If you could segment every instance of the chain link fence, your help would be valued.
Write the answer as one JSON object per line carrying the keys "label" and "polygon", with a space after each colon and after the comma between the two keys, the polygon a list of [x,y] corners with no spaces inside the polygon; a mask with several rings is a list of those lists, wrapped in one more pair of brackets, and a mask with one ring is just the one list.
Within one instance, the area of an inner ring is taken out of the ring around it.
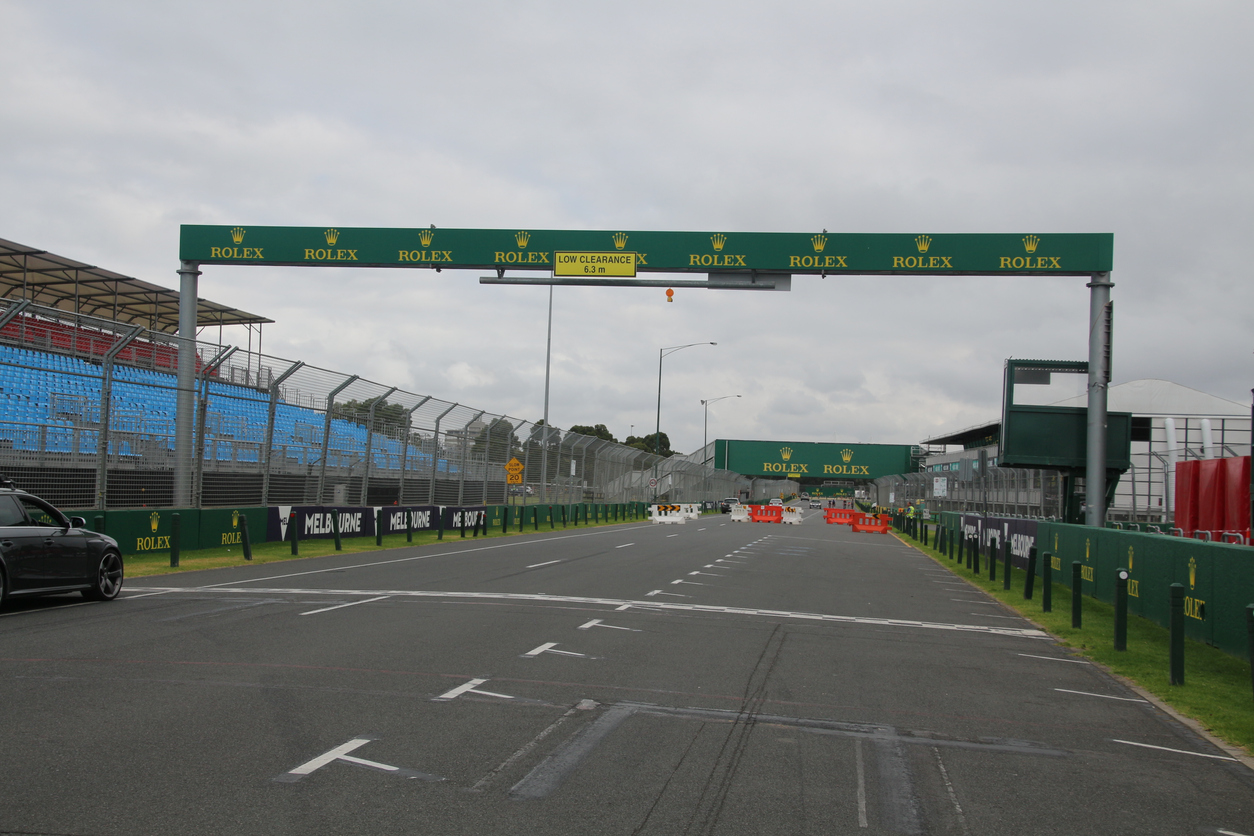
{"label": "chain link fence", "polygon": [[[193,507],[258,506],[285,504],[432,504],[451,505],[646,501],[693,502],[756,495],[755,480],[677,457],[665,458],[620,444],[415,393],[360,377],[228,346],[197,343],[192,461],[176,461],[177,337],[107,320],[12,303],[0,314],[0,471],[23,488],[68,508],[171,507],[176,495],[176,473],[191,473]],[[506,466],[513,458],[523,465],[512,480]]]}

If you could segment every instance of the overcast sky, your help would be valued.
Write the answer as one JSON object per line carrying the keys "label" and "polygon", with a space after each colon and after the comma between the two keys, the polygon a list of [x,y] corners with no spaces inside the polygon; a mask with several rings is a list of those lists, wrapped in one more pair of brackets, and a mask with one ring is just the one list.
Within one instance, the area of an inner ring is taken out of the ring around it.
{"label": "overcast sky", "polygon": [[[756,231],[1114,233],[1115,382],[1160,377],[1245,404],[1254,381],[1254,184],[1253,3],[1233,2],[678,2],[176,2],[0,1],[0,236],[175,288],[179,224]],[[702,444],[702,398],[743,394],[710,407],[710,437],[909,443],[996,417],[1005,358],[1086,359],[1088,295],[1083,278],[795,277],[790,294],[678,289],[670,305],[661,289],[559,289],[555,292],[551,421],[558,426],[605,423],[618,438],[653,431],[659,347],[714,340],[665,360],[661,427],[685,453]],[[277,320],[265,329],[265,352],[531,421],[542,416],[547,289],[478,285],[478,272],[206,267],[199,295]]]}

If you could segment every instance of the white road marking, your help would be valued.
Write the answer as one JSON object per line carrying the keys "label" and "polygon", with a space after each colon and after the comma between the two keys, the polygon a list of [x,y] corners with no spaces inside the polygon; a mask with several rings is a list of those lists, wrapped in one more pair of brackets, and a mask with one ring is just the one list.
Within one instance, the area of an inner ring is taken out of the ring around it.
{"label": "white road marking", "polygon": [[722,559],[716,559],[715,562],[718,563],[729,563],[735,565],[747,565],[742,561],[738,561]]}
{"label": "white road marking", "polygon": [[479,792],[503,771],[531,750],[548,736],[570,717],[575,713],[576,709],[572,708],[558,718],[529,742],[515,752],[503,762],[469,788],[471,792]]}
{"label": "white road marking", "polygon": [[969,834],[970,832],[967,827],[964,814],[958,800],[953,786],[940,755],[939,748],[933,746],[933,751],[942,777],[952,804],[954,806],[957,818],[964,834]]}
{"label": "white road marking", "polygon": [[1044,656],[1031,654],[1019,653],[1018,655],[1030,658],[1043,659],[1043,660],[1064,662],[1089,665],[1090,662],[1083,660]]}
{"label": "white road marking", "polygon": [[726,576],[722,574],[712,573],[706,573],[697,571],[688,572],[689,576],[698,575],[705,576],[722,577]]}
{"label": "white road marking", "polygon": [[561,562],[561,560],[554,560],[550,561],[529,565],[525,567],[529,569],[532,568],[536,568]]}
{"label": "white road marking", "polygon": [[443,778],[364,759],[347,754],[374,740],[370,737],[359,737],[351,740],[275,778],[279,782],[293,783],[323,767],[337,760],[383,772],[431,781],[443,781]]}
{"label": "white road marking", "polygon": [[561,655],[586,658],[586,654],[553,649],[559,644],[554,642],[550,642],[541,645],[522,655],[525,658],[533,658],[543,653],[551,653]]}
{"label": "white road marking", "polygon": [[[286,588],[255,588],[214,586],[165,588],[169,592],[197,593],[218,592],[233,594],[328,596],[369,596],[386,595],[401,598],[440,598],[464,600],[492,600],[523,601],[547,604],[558,603],[588,604],[609,607],[628,605],[638,609],[658,609],[745,615],[772,618],[792,618],[833,623],[912,627],[962,632],[971,632],[1047,640],[1049,635],[1038,629],[1001,627],[981,625],[933,622],[773,610],[709,605],[577,596],[546,595],[535,593],[475,592],[419,590],[365,590]],[[688,596],[666,593],[659,589],[650,594]],[[138,587],[145,592],[161,588]]]}
{"label": "white road marking", "polygon": [[351,602],[306,612],[298,613],[303,616],[322,613],[343,608],[357,605],[386,599],[391,596],[383,595],[359,601]]}
{"label": "white road marking", "polygon": [[1238,759],[1231,757],[1194,752],[1153,745],[1118,739],[1112,739],[1113,742],[1134,746],[1176,753],[1219,760],[1235,761]]}
{"label": "white road marking", "polygon": [[1147,700],[1136,698],[1127,698],[1112,696],[1061,688],[1055,688],[1054,690],[1059,692],[1075,694],[1114,700],[1143,703],[1147,703]]}
{"label": "white road marking", "polygon": [[433,701],[446,701],[451,700],[465,693],[472,693],[506,699],[515,699],[514,696],[480,690],[479,691],[478,686],[483,684],[490,680],[476,678],[433,699]]}
{"label": "white road marking", "polygon": [[673,534],[669,535],[666,535],[666,538],[673,538],[679,536],[678,534]]}
{"label": "white road marking", "polygon": [[641,632],[637,629],[604,624],[601,619],[593,619],[578,627],[576,629],[586,630],[594,626],[598,626],[606,628],[626,631]]}
{"label": "white road marking", "polygon": [[692,582],[686,581],[682,579],[671,581],[671,585],[687,584],[690,585],[706,585],[698,582]]}
{"label": "white road marking", "polygon": [[617,611],[624,611],[630,609],[632,605],[630,604],[624,604],[614,609]]}
{"label": "white road marking", "polygon": [[662,593],[664,590],[658,589],[645,593],[646,597],[652,597]]}
{"label": "white road marking", "polygon": [[627,544],[622,544],[614,547],[617,549],[625,548],[634,545],[634,543],[625,543]]}
{"label": "white road marking", "polygon": [[1217,833],[1223,836],[1245,836],[1247,835],[1223,829],[1218,829]]}

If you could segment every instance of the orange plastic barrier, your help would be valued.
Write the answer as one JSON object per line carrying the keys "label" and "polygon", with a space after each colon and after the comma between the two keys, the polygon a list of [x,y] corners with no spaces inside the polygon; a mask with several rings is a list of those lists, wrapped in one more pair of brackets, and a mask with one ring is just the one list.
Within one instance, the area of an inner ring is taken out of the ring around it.
{"label": "orange plastic barrier", "polygon": [[751,505],[749,512],[750,520],[754,522],[767,522],[778,523],[782,522],[783,512],[782,506],[771,506]]}
{"label": "orange plastic barrier", "polygon": [[851,523],[851,530],[855,533],[877,533],[886,534],[890,529],[890,524],[872,515],[859,514],[857,518]]}
{"label": "orange plastic barrier", "polygon": [[834,508],[829,508],[825,510],[825,521],[829,524],[852,524],[861,513],[854,509]]}

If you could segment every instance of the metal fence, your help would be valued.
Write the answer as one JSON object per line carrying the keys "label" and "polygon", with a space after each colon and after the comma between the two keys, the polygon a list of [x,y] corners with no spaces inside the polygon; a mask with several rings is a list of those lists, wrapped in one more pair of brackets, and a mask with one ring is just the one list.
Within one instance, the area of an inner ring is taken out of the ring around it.
{"label": "metal fence", "polygon": [[943,474],[931,471],[881,477],[872,482],[867,493],[868,500],[878,505],[899,507],[922,500],[933,515],[943,511],[982,511],[995,515],[1061,519],[1063,515],[1062,477],[1058,472],[1032,469],[989,467],[983,476],[976,472],[968,474],[953,471]]}
{"label": "metal fence", "polygon": [[[0,471],[23,487],[67,508],[171,507],[176,496],[175,472],[191,472],[193,507],[287,504],[499,504],[536,502],[713,501],[725,496],[755,496],[754,480],[677,457],[664,458],[634,448],[415,393],[367,379],[228,346],[197,343],[193,460],[180,469],[175,458],[178,338],[110,321],[10,303],[0,314]],[[511,484],[505,467],[512,458],[522,463],[521,484]]]}

